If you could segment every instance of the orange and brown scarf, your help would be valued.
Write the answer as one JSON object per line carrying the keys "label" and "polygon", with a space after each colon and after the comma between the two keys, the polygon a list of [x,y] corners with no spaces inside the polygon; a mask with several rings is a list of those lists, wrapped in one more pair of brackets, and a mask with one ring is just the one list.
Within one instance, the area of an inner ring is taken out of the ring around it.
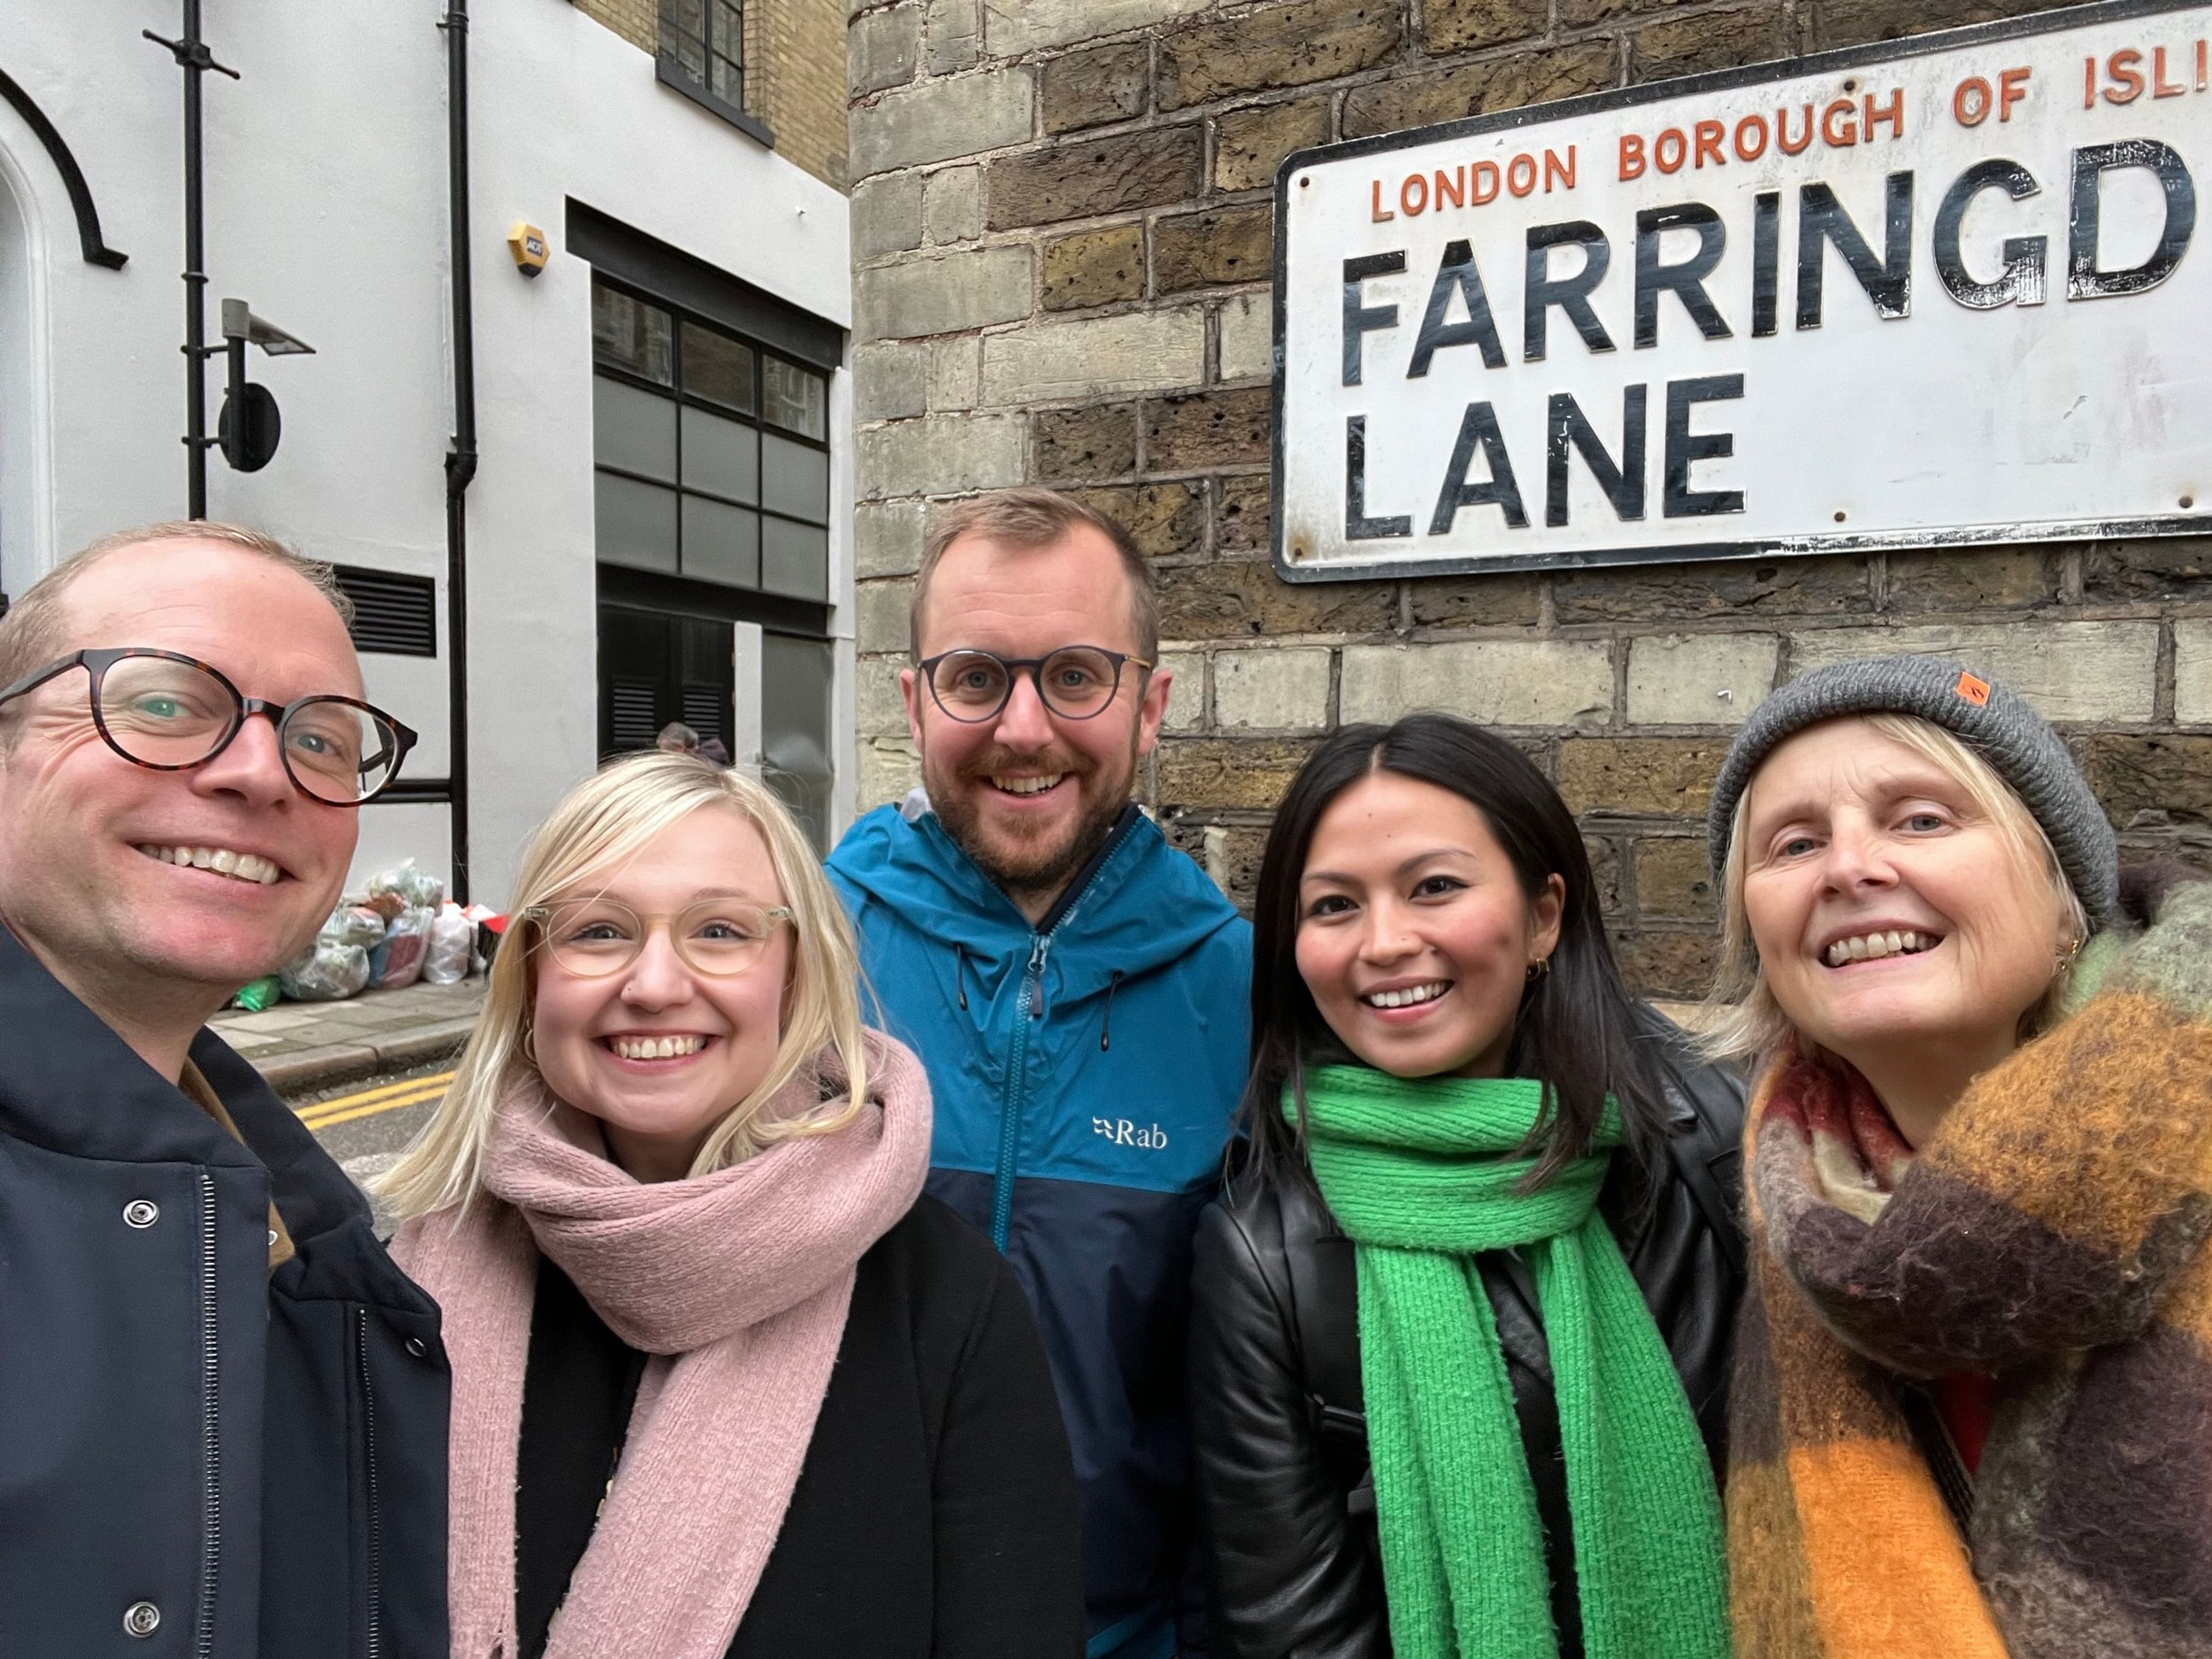
{"label": "orange and brown scarf", "polygon": [[[1747,1126],[1747,1202],[1759,1260],[1740,1328],[1727,1498],[1733,1627],[1742,1659],[2209,1659],[2212,1655],[2212,884],[2172,892],[2147,933],[2105,945],[2083,968],[2097,988],[2067,1020],[1976,1081],[1917,1156],[1907,1152],[1856,1073],[1790,1055],[1763,1079]],[[1938,1477],[1959,1473],[1916,1405],[1916,1385],[1964,1372],[1994,1376],[1988,1438],[1971,1489]]]}

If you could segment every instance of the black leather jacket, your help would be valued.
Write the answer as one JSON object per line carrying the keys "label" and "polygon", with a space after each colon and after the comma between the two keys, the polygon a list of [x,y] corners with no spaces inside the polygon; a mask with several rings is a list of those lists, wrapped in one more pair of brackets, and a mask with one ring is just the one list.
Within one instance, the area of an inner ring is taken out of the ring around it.
{"label": "black leather jacket", "polygon": [[[1308,1182],[1244,1177],[1206,1210],[1197,1234],[1189,1371],[1195,1463],[1206,1528],[1216,1659],[1384,1659],[1390,1653],[1362,1396],[1353,1248]],[[1599,1200],[1674,1358],[1718,1474],[1724,1475],[1726,1396],[1735,1316],[1744,1278],[1739,1158],[1745,1095],[1739,1079],[1669,1043],[1664,1051],[1674,1132],[1656,1184],[1619,1158]],[[1551,1374],[1531,1274],[1511,1251],[1477,1258],[1494,1310],[1551,1557],[1553,1609],[1563,1657],[1582,1654],[1564,1468]]]}

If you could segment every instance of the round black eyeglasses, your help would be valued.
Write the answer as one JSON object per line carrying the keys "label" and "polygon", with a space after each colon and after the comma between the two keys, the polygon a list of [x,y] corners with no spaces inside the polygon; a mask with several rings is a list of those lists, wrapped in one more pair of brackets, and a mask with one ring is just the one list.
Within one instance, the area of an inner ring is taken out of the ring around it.
{"label": "round black eyeglasses", "polygon": [[81,649],[0,690],[0,706],[27,694],[75,667],[88,672],[89,707],[100,736],[121,758],[148,769],[180,771],[206,764],[225,750],[252,714],[267,716],[277,730],[282,761],[293,784],[314,800],[337,807],[358,807],[374,799],[392,782],[418,735],[395,718],[363,702],[337,695],[311,695],[283,705],[243,696],[217,669],[190,657],[149,647]]}
{"label": "round black eyeglasses", "polygon": [[1113,702],[1124,665],[1138,669],[1139,680],[1156,665],[1151,661],[1094,646],[1069,646],[1036,659],[1007,659],[978,649],[960,647],[916,663],[939,708],[953,720],[975,724],[994,718],[1007,704],[1018,676],[1025,672],[1031,677],[1043,704],[1051,714],[1068,720],[1091,720]]}

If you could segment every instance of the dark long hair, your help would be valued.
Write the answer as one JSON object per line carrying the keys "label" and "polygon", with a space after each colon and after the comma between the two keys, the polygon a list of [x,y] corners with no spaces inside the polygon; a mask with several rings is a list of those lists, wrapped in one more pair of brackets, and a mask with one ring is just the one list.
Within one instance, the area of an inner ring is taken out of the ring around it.
{"label": "dark long hair", "polygon": [[[1300,886],[1317,823],[1341,793],[1374,772],[1394,773],[1450,792],[1474,806],[1508,856],[1524,895],[1533,901],[1556,873],[1565,885],[1560,936],[1547,973],[1532,981],[1522,997],[1505,1064],[1506,1074],[1542,1081],[1545,1105],[1525,1151],[1538,1158],[1528,1185],[1536,1187],[1588,1148],[1609,1094],[1618,1103],[1629,1152],[1649,1170],[1662,1140],[1667,1111],[1646,1030],[1622,982],[1601,921],[1599,900],[1581,833],[1557,790],[1516,746],[1485,729],[1440,714],[1413,714],[1389,726],[1364,724],[1339,730],[1309,757],[1279,805],[1265,851],[1255,903],[1250,1072],[1243,1104],[1244,1171],[1256,1180],[1310,1179],[1303,1145],[1305,1071],[1316,1065],[1357,1062],[1323,1021],[1296,963]],[[1286,1088],[1297,1105],[1295,1127],[1280,1109]]]}

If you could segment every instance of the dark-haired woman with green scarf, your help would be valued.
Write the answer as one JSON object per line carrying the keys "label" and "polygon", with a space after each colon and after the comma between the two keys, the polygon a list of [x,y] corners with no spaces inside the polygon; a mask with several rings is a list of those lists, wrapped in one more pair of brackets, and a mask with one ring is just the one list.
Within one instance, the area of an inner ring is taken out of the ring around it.
{"label": "dark-haired woman with green scarf", "polygon": [[1723,1659],[1729,1650],[1719,1498],[1731,1332],[1744,1269],[1737,1213],[1741,1085],[1691,1057],[1679,1033],[1625,994],[1606,941],[1584,843],[1558,792],[1511,744],[1444,716],[1340,732],[1312,755],[1277,811],[1255,915],[1254,1062],[1239,1167],[1199,1229],[1190,1403],[1218,1653],[1237,1659]]}

